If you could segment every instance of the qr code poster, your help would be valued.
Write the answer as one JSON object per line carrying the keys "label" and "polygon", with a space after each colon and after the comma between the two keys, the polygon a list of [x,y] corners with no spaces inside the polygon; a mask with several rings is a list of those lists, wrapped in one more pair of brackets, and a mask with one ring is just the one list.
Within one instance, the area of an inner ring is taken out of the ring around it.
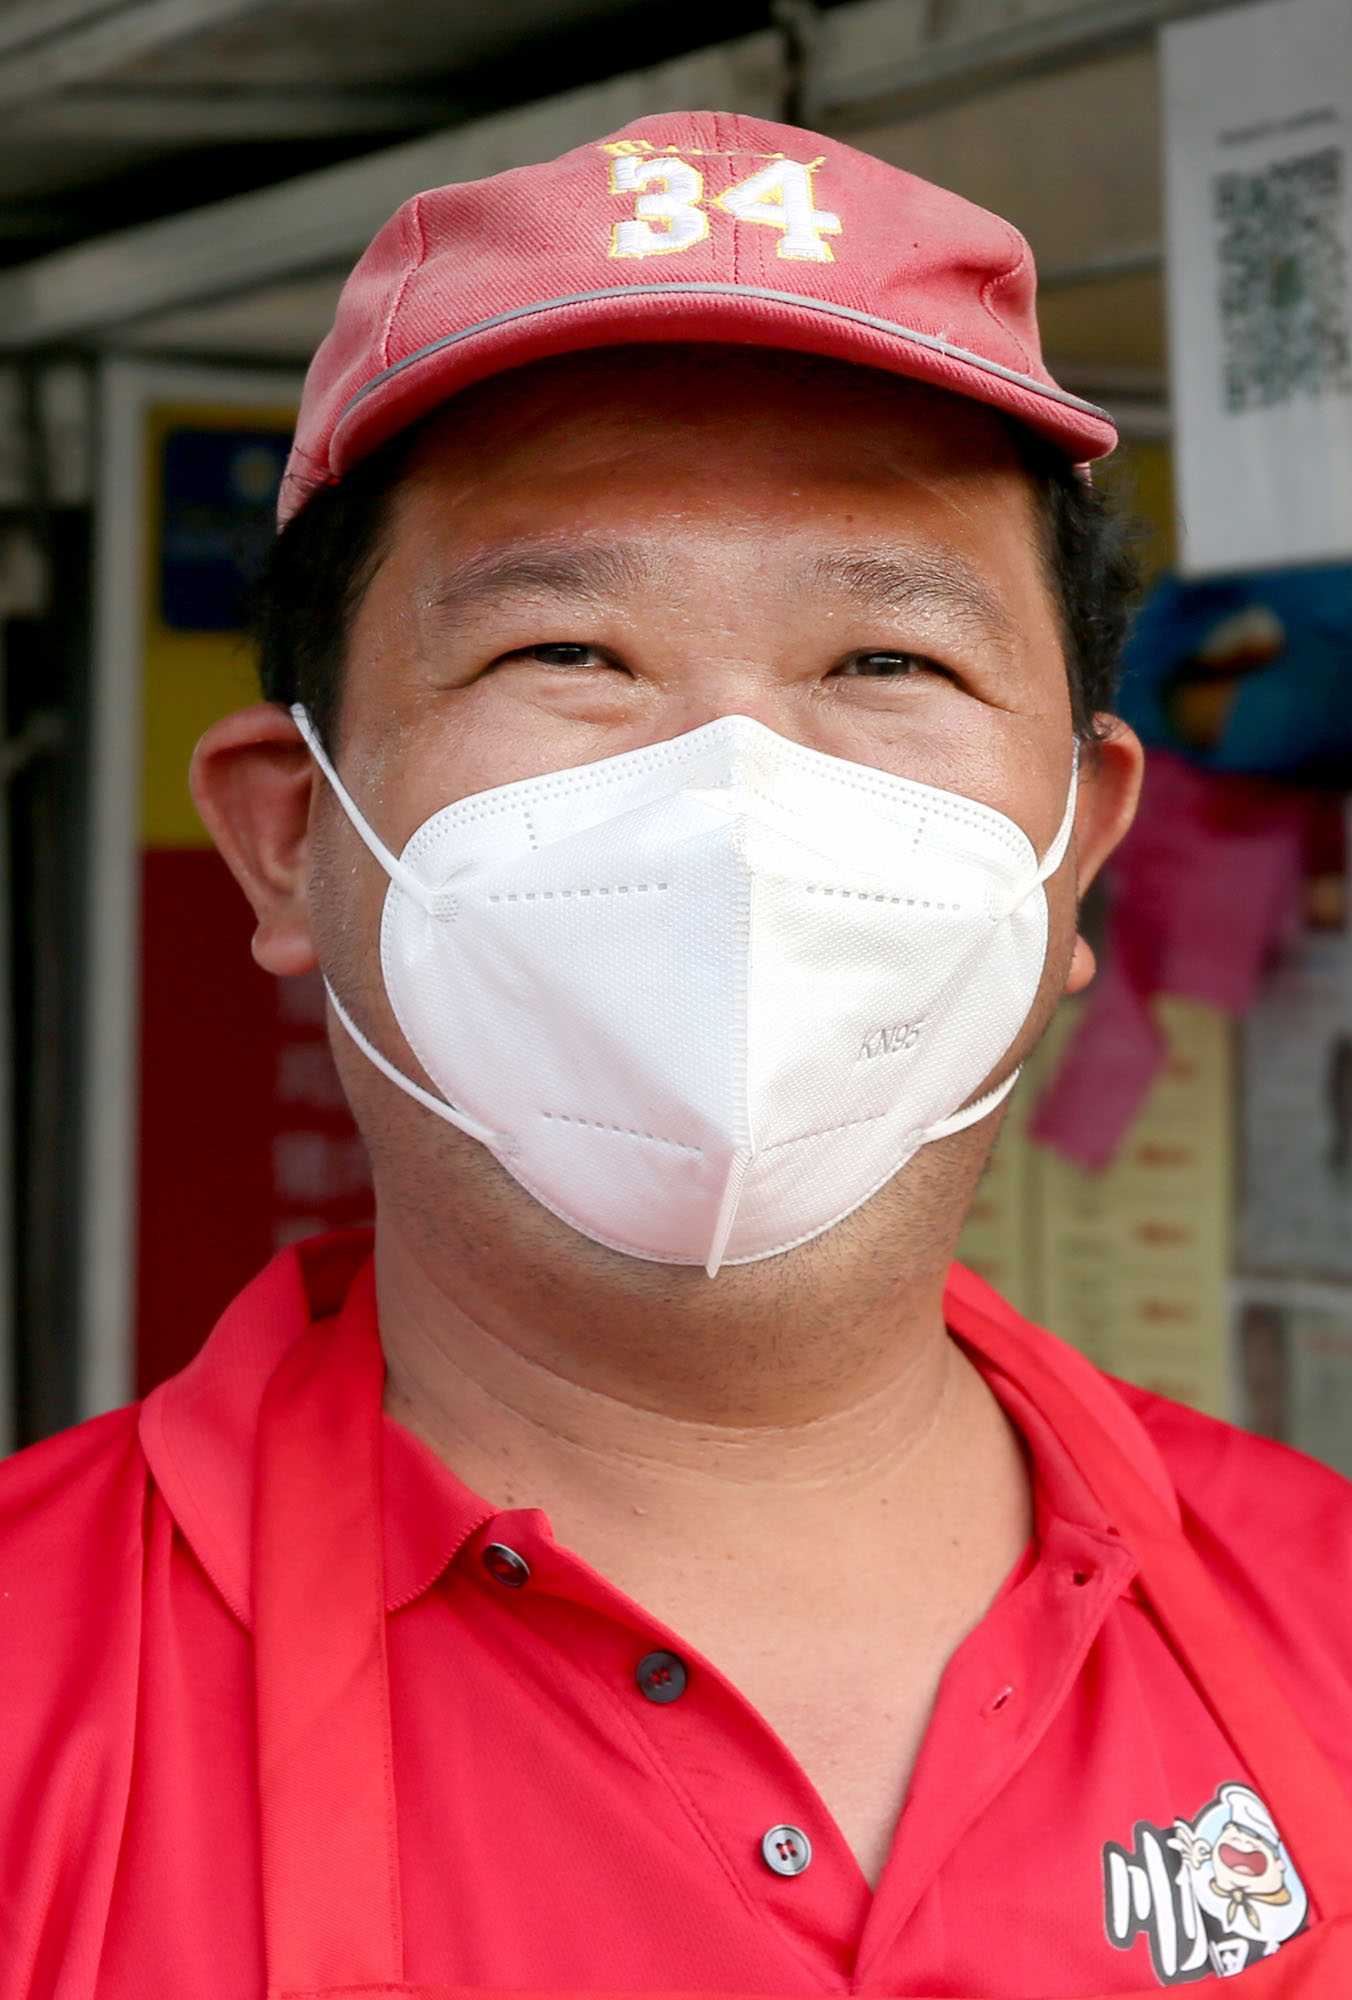
{"label": "qr code poster", "polygon": [[1348,159],[1341,146],[1329,145],[1250,171],[1227,170],[1213,179],[1213,204],[1220,269],[1218,300],[1224,355],[1221,387],[1227,412],[1280,408],[1303,395],[1317,399],[1352,391],[1352,336],[1349,319],[1348,258],[1344,241],[1348,193]]}
{"label": "qr code poster", "polygon": [[1167,269],[1181,568],[1193,575],[1347,558],[1352,552],[1352,0],[1265,0],[1171,26],[1162,35],[1166,152]]}

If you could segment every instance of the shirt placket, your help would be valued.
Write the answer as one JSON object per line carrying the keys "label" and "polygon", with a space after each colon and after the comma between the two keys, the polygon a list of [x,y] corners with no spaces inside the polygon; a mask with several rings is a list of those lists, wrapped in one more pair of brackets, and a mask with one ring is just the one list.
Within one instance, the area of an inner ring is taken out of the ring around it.
{"label": "shirt placket", "polygon": [[539,1674],[582,1673],[607,1711],[618,1764],[636,1764],[655,1780],[668,1821],[657,1833],[695,1842],[753,1918],[768,1925],[799,1965],[820,1990],[847,1991],[871,1896],[857,1861],[800,1765],[770,1727],[714,1665],[553,1540],[542,1515],[498,1514],[470,1538],[456,1560],[478,1586],[511,1598]]}
{"label": "shirt placket", "polygon": [[908,1921],[968,1829],[1024,1766],[1052,1723],[1110,1610],[1132,1582],[1136,1561],[1059,1462],[1033,1412],[1019,1409],[1017,1417],[1033,1445],[1038,1532],[1031,1567],[1001,1596],[949,1662],[877,1895],[872,1894],[850,1848],[806,1773],[767,1723],[715,1666],[554,1539],[546,1516],[535,1510],[487,1512],[464,1535],[447,1575],[511,1611],[516,1663],[549,1694],[584,1676],[590,1705],[605,1704],[613,1783],[642,1773],[644,1797],[659,1800],[653,1852],[671,1839],[690,1842],[767,1931],[767,1987],[776,1944],[788,1953],[797,1975],[780,1990],[801,1990],[805,1973],[816,1990],[904,1991]]}
{"label": "shirt placket", "polygon": [[899,1967],[905,1963],[905,1928],[971,1825],[991,1807],[1043,1741],[1106,1621],[1136,1575],[1137,1561],[1110,1529],[1048,1516],[1041,1523],[1039,1557],[1030,1574],[990,1611],[953,1656],[946,1669],[887,1862],[860,1943],[854,1988],[863,1993],[896,1990]]}

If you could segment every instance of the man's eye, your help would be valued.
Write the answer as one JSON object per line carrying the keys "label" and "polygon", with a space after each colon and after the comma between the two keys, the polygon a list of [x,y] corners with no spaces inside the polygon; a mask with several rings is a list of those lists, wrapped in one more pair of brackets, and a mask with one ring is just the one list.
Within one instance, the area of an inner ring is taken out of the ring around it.
{"label": "man's eye", "polygon": [[940,671],[934,661],[924,656],[907,652],[872,651],[852,654],[835,669],[836,673],[843,676],[888,678],[908,677],[926,671]]}
{"label": "man's eye", "polygon": [[562,642],[537,645],[522,649],[514,657],[532,660],[548,666],[561,667],[577,667],[599,662],[599,656],[595,648],[583,644]]}

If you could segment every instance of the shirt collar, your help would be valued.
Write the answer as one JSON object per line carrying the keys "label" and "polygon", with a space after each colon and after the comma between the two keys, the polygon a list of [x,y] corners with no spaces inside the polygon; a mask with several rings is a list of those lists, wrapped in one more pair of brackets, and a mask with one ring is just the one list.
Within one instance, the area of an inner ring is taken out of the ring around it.
{"label": "shirt collar", "polygon": [[[201,1351],[185,1370],[152,1392],[141,1408],[140,1435],[152,1475],[179,1528],[225,1603],[246,1627],[250,1622],[254,1439],[264,1388],[285,1352],[310,1323],[344,1310],[361,1314],[375,1327],[375,1284],[369,1231],[348,1231],[290,1247],[275,1258],[229,1306]],[[1178,1503],[1166,1467],[1142,1425],[1108,1380],[1078,1354],[1020,1317],[982,1281],[955,1265],[945,1297],[947,1324],[976,1362],[1027,1441],[1037,1472],[1039,1528],[1059,1517],[1101,1534],[1110,1525],[1065,1451],[1020,1385],[986,1358],[981,1333],[991,1323],[1054,1352],[1057,1366],[1154,1491],[1176,1517]],[[387,1610],[409,1603],[430,1586],[464,1545],[495,1513],[404,1427],[385,1418],[383,1448],[385,1578]]]}
{"label": "shirt collar", "polygon": [[948,1329],[965,1348],[1026,1439],[1057,1514],[1098,1530],[1110,1525],[1107,1515],[1028,1391],[1015,1376],[992,1359],[986,1348],[987,1329],[1014,1336],[1020,1349],[1041,1353],[1176,1522],[1181,1514],[1172,1476],[1152,1439],[1115,1384],[1078,1351],[1023,1316],[974,1273],[954,1263],[945,1289],[944,1310]]}
{"label": "shirt collar", "polygon": [[[376,1306],[370,1232],[361,1229],[319,1238],[283,1251],[233,1300],[195,1360],[145,1399],[139,1431],[152,1475],[179,1527],[225,1604],[247,1626],[251,1621],[251,1559],[255,1433],[265,1387],[287,1349],[311,1323],[345,1310],[359,1313],[375,1328]],[[382,1456],[385,1578],[388,1610],[408,1603],[432,1583],[460,1546],[494,1512],[401,1425],[385,1418]]]}

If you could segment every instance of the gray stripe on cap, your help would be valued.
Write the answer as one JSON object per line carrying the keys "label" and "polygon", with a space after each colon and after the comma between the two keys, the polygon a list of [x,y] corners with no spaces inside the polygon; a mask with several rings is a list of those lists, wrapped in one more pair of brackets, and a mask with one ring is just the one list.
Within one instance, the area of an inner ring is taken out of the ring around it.
{"label": "gray stripe on cap", "polygon": [[632,297],[748,297],[807,309],[884,333],[960,362],[1052,401],[1115,426],[1109,413],[1091,403],[930,334],[861,311],[799,293],[727,283],[670,283],[628,285],[567,295],[512,309],[441,337],[381,371],[351,397],[340,414],[337,429],[355,407],[381,385],[427,357],[494,328],[528,317],[579,305]]}

